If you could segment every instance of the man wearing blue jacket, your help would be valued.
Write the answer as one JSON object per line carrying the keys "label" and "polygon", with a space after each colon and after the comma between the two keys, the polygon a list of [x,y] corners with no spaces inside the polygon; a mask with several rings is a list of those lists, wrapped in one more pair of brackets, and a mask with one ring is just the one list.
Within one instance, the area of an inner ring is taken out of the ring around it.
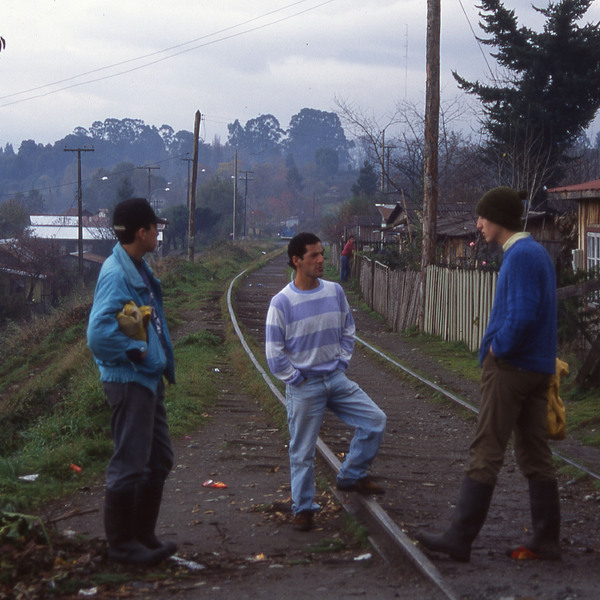
{"label": "man wearing blue jacket", "polygon": [[[109,556],[120,562],[139,564],[154,564],[174,553],[177,548],[175,542],[161,543],[154,534],[161,502],[164,483],[173,465],[173,451],[164,407],[165,387],[163,377],[170,383],[175,383],[173,349],[163,310],[161,286],[143,257],[156,249],[158,236],[157,225],[166,221],[157,217],[146,199],[134,198],[119,203],[114,209],[113,227],[119,242],[102,266],[96,288],[87,331],[88,344],[99,368],[103,388],[112,411],[111,426],[114,451],[107,468],[104,519]],[[132,336],[122,330],[117,317],[131,301],[138,307],[150,307],[150,318],[140,335]]]}
{"label": "man wearing blue jacket", "polygon": [[477,226],[487,243],[500,243],[504,252],[491,316],[480,346],[479,359],[482,367],[481,402],[476,435],[470,446],[470,464],[462,483],[452,523],[447,531],[439,536],[419,531],[416,539],[428,549],[447,554],[455,560],[469,561],[472,543],[484,524],[509,439],[514,431],[514,452],[519,468],[528,481],[532,523],[532,537],[522,545],[509,551],[509,556],[558,560],[561,555],[559,542],[560,524],[560,510],[558,489],[551,450],[548,444],[547,397],[551,376],[555,371],[557,343],[557,309],[555,272],[552,261],[546,250],[522,230],[523,195],[507,187],[497,187],[483,195],[476,208],[478,216]]}

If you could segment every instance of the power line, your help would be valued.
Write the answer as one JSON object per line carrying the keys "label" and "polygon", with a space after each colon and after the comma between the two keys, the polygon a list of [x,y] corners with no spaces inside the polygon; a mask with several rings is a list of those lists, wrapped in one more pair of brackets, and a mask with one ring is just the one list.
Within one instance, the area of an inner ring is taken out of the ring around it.
{"label": "power line", "polygon": [[488,61],[487,57],[483,49],[481,41],[476,35],[468,15],[464,7],[462,0],[458,0],[459,3],[464,14],[472,34],[476,41],[489,71],[491,78],[495,81],[496,79]]}
{"label": "power line", "polygon": [[[14,197],[19,194],[26,194],[34,191],[43,192],[47,191],[51,193],[53,190],[57,190],[66,187],[74,186],[77,182],[72,181],[70,182],[44,187],[31,188],[27,190],[20,190],[9,192],[0,193],[0,198],[7,197]],[[111,177],[112,177],[128,173],[138,168],[134,166],[123,170],[110,172]],[[170,157],[162,160],[156,161],[152,164],[160,164],[171,161],[176,161],[186,154]],[[94,180],[92,176],[91,178],[83,179],[81,183],[86,184]],[[147,168],[145,165],[143,168]]]}
{"label": "power line", "polygon": [[[135,67],[85,81],[61,87],[60,88],[9,102],[0,105],[1,108],[55,94],[59,92],[94,83],[136,71],[162,62],[191,51],[267,28],[309,12],[336,1],[337,0],[325,0],[319,4],[280,18],[268,23],[202,43]],[[248,24],[286,9],[308,1],[309,0],[298,0],[297,2],[264,14],[244,22],[172,47],[96,69],[55,82],[0,97],[2,100],[40,90],[50,86],[59,85],[75,79],[148,58],[206,39]]]}

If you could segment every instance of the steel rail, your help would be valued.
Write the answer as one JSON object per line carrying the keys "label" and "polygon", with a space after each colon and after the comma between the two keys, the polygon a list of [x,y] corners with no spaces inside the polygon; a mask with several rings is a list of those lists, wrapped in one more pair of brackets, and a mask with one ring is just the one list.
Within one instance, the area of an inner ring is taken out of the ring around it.
{"label": "steel rail", "polygon": [[[443,577],[439,571],[427,557],[400,528],[378,502],[372,499],[357,495],[356,499],[376,522],[380,529],[401,553],[406,558],[416,567],[418,571],[430,581],[450,600],[459,600],[460,596],[456,592]],[[248,270],[242,270],[230,283],[227,293],[227,306],[232,324],[241,344],[254,366],[277,399],[285,408],[285,397],[275,385],[250,348],[238,323],[232,303],[232,291],[236,280],[245,274]],[[340,461],[322,439],[318,437],[316,447],[321,456],[337,474],[341,466]]]}
{"label": "steel rail", "polygon": [[[390,357],[356,335],[356,340],[366,348],[380,357],[386,360],[395,366],[446,397],[452,401],[473,412],[479,415],[479,409],[445,389],[421,376],[409,368]],[[592,471],[586,467],[569,458],[556,450],[552,449],[552,454],[561,460],[570,465],[596,479],[600,481],[600,475]]]}

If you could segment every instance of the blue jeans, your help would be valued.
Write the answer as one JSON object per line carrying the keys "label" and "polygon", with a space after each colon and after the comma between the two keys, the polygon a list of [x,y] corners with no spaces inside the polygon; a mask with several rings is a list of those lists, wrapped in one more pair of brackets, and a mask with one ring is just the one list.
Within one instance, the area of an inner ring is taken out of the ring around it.
{"label": "blue jeans", "polygon": [[345,423],[355,428],[355,433],[350,445],[349,451],[337,477],[338,482],[344,485],[351,484],[365,476],[382,442],[387,417],[383,412],[358,385],[348,379],[343,371],[337,370],[331,374],[307,379],[299,386],[286,385],[286,403],[290,436],[289,448],[293,510],[294,514],[304,511],[316,511],[321,508],[314,500],[314,462],[316,442],[323,419],[324,412],[327,407]]}
{"label": "blue jeans", "polygon": [[341,255],[340,281],[343,282],[347,281],[348,277],[350,276],[351,268],[350,260],[348,256]]}
{"label": "blue jeans", "polygon": [[112,408],[111,428],[114,450],[107,468],[106,479],[106,488],[113,491],[123,491],[132,489],[141,483],[164,483],[173,465],[174,457],[164,404],[165,386],[161,380],[155,395],[150,389],[136,383],[121,383],[103,382],[103,387],[108,403]]}

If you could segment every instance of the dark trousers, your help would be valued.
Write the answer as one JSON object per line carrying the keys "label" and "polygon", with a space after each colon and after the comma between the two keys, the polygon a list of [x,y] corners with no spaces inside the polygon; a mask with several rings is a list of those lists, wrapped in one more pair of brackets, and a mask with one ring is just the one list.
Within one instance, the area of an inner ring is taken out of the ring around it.
{"label": "dark trousers", "polygon": [[111,428],[114,450],[108,465],[106,477],[106,489],[117,492],[133,489],[142,483],[164,483],[173,465],[174,458],[164,405],[165,387],[161,380],[155,395],[150,389],[136,383],[120,383],[104,382],[103,386],[108,404],[112,407]]}
{"label": "dark trousers", "polygon": [[482,364],[482,379],[481,383],[482,399],[476,434],[470,448],[470,465],[467,471],[468,476],[484,484],[495,485],[498,474],[502,466],[507,445],[512,433],[514,432],[514,448],[516,460],[521,471],[526,478],[537,480],[555,480],[555,474],[551,451],[547,439],[547,394],[551,375],[519,369],[489,354]]}

